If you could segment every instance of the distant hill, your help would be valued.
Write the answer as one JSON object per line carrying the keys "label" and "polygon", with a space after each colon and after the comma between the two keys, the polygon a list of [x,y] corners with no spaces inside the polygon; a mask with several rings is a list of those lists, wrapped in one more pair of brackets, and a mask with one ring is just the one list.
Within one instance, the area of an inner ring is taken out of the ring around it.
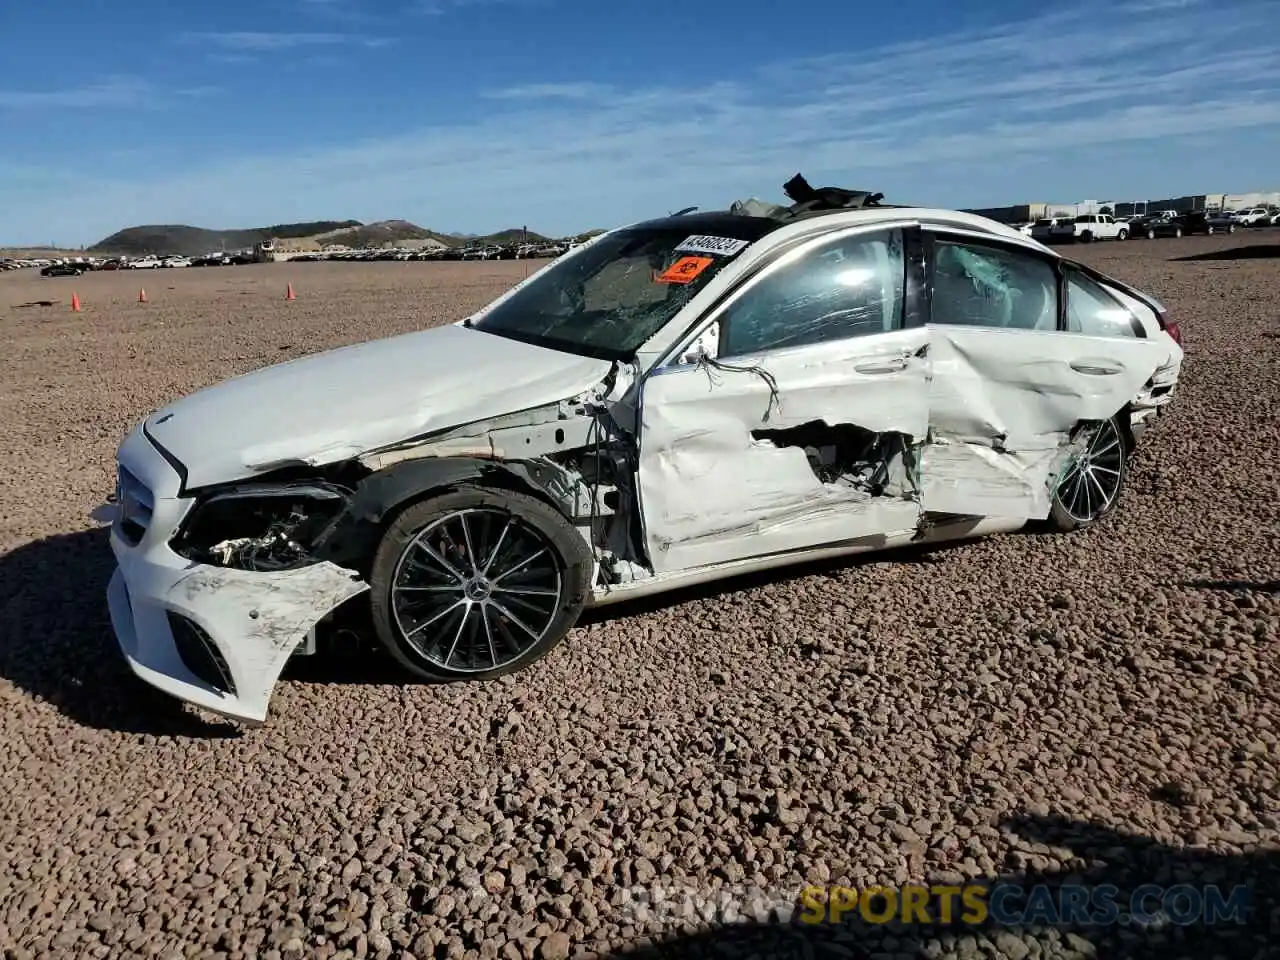
{"label": "distant hill", "polygon": [[435,232],[404,220],[389,220],[368,224],[347,225],[343,228],[310,235],[309,238],[323,245],[331,244],[347,246],[354,249],[379,247],[388,242],[396,243],[407,240],[419,240],[432,239],[452,247],[458,242],[448,235]]}
{"label": "distant hill", "polygon": [[223,249],[231,250],[254,246],[265,239],[305,239],[321,245],[338,245],[354,248],[376,248],[409,240],[434,240],[449,246],[476,244],[507,244],[524,242],[545,243],[549,238],[533,231],[524,232],[521,228],[511,228],[485,236],[432,231],[405,220],[396,219],[365,224],[357,220],[304,222],[243,229],[214,230],[184,225],[151,225],[130,227],[113,234],[88,248],[88,253],[139,256],[147,254],[192,256]]}
{"label": "distant hill", "polygon": [[131,227],[115,233],[89,248],[89,253],[107,253],[135,256],[151,253],[160,254],[197,255],[221,249],[236,249],[253,246],[265,239],[273,237],[283,239],[303,238],[332,231],[363,226],[358,220],[320,221],[276,225],[247,229],[213,230],[183,225],[151,225]]}
{"label": "distant hill", "polygon": [[470,243],[503,245],[510,244],[516,244],[524,242],[535,243],[544,243],[550,239],[533,231],[525,231],[521,228],[509,228],[484,236],[468,238]]}

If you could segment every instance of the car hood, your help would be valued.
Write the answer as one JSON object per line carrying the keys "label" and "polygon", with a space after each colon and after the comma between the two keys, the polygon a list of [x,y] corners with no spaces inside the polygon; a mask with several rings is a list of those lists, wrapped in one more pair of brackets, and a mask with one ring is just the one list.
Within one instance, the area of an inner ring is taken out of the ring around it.
{"label": "car hood", "polygon": [[530,345],[455,324],[332,350],[266,368],[202,389],[156,412],[146,422],[146,432],[185,468],[185,485],[191,488],[244,479],[282,466],[332,464],[399,441],[480,420],[567,399],[593,387],[609,373],[611,363]]}

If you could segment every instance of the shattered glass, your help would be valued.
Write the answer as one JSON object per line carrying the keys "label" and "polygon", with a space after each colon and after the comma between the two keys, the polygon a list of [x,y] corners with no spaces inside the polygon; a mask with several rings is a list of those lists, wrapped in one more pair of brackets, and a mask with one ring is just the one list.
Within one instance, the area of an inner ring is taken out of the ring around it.
{"label": "shattered glass", "polygon": [[960,324],[973,326],[1035,330],[1054,330],[1057,326],[1057,278],[1052,266],[1039,259],[998,248],[939,241],[936,246],[932,323]]}
{"label": "shattered glass", "polygon": [[[676,248],[700,230],[683,226],[676,228],[633,228],[606,235],[579,253],[551,267],[472,324],[477,329],[550,348],[603,359],[627,360],[739,255],[716,255],[687,282],[664,282],[660,275],[682,258],[689,258]],[[771,224],[757,225],[745,220],[737,236],[724,238],[753,242],[773,228]]]}

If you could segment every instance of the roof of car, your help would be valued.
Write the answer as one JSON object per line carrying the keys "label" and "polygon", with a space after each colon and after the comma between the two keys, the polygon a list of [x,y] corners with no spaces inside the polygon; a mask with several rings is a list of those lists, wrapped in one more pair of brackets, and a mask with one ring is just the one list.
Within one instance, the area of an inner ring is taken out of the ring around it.
{"label": "roof of car", "polygon": [[754,200],[735,203],[732,209],[698,212],[692,207],[675,214],[631,224],[621,229],[686,230],[692,235],[722,236],[755,243],[769,236],[765,246],[786,242],[788,236],[829,228],[917,221],[923,224],[989,236],[1043,253],[1057,253],[1038,241],[1010,226],[977,214],[951,210],[883,203],[883,194],[835,187],[813,188],[799,173],[783,185],[783,191],[793,202],[789,205],[770,204]]}
{"label": "roof of car", "polygon": [[659,230],[686,230],[690,233],[717,236],[728,236],[735,239],[754,241],[786,225],[787,221],[767,217],[751,216],[722,211],[708,211],[663,217],[632,224],[636,228]]}

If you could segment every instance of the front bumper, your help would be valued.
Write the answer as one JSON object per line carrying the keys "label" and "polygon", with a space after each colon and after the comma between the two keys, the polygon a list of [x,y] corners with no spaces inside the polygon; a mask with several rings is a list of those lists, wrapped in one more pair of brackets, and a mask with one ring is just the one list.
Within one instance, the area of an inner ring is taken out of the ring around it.
{"label": "front bumper", "polygon": [[252,572],[193,563],[173,552],[167,542],[190,508],[193,500],[179,496],[180,478],[139,428],[121,444],[119,463],[144,485],[154,497],[149,525],[139,540],[127,534],[118,519],[112,526],[110,542],[118,564],[107,591],[112,626],[126,660],[140,678],[168,694],[220,715],[258,723],[266,719],[271,694],[284,665],[318,622],[344,602],[369,588],[354,572],[326,562],[288,571]]}

